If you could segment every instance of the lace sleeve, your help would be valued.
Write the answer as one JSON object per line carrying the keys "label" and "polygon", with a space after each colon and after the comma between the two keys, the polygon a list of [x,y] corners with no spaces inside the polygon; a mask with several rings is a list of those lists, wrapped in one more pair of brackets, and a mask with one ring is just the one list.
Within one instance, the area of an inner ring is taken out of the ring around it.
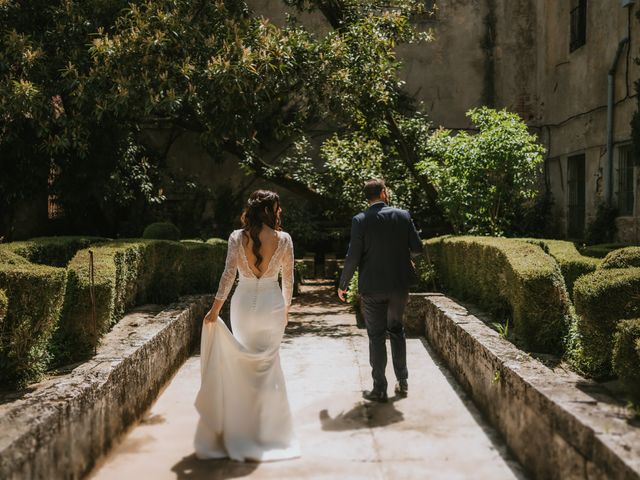
{"label": "lace sleeve", "polygon": [[237,235],[232,231],[228,241],[228,248],[224,271],[221,276],[217,292],[214,298],[225,301],[236,279],[238,252],[238,246]]}
{"label": "lace sleeve", "polygon": [[292,299],[294,275],[294,260],[293,243],[290,235],[285,233],[285,242],[282,263],[282,289],[285,305],[290,306]]}

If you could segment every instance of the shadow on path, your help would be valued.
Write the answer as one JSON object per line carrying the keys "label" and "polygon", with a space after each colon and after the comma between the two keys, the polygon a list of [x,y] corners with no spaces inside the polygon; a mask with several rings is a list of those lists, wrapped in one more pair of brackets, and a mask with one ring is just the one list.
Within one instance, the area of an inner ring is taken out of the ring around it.
{"label": "shadow on path", "polygon": [[323,431],[340,431],[364,429],[369,428],[384,427],[404,420],[404,414],[395,408],[394,402],[397,401],[395,397],[389,399],[389,403],[371,403],[359,402],[347,412],[342,412],[334,417],[330,417],[327,409],[324,409],[319,412],[319,418]]}
{"label": "shadow on path", "polygon": [[219,480],[237,478],[248,476],[258,468],[259,464],[254,462],[237,462],[225,459],[200,460],[193,454],[183,458],[170,469],[175,473],[177,480]]}

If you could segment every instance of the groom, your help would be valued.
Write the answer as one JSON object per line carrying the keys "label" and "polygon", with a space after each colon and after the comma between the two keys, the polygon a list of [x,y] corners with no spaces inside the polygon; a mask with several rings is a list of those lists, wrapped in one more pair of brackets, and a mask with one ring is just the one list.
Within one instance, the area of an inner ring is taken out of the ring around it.
{"label": "groom", "polygon": [[384,402],[388,401],[385,371],[387,361],[386,334],[389,334],[395,375],[398,381],[394,392],[399,396],[406,397],[408,393],[406,355],[406,343],[402,317],[408,298],[409,285],[414,281],[414,273],[411,262],[411,253],[421,253],[423,248],[421,240],[408,212],[388,206],[388,197],[384,179],[373,179],[365,182],[364,191],[370,207],[352,218],[350,243],[339,284],[338,295],[341,301],[346,301],[344,296],[355,271],[359,269],[358,288],[363,306],[365,322],[369,339],[369,353],[373,379],[373,390],[364,392],[363,397],[370,401]]}

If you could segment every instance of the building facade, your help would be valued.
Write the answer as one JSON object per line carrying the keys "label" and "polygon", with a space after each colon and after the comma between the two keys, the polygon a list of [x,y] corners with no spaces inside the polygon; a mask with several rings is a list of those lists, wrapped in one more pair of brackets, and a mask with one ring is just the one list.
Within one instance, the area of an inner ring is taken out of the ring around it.
{"label": "building facade", "polygon": [[[421,27],[432,29],[436,40],[427,44],[402,46],[399,53],[403,63],[402,75],[408,92],[424,104],[434,123],[454,130],[471,128],[464,113],[475,106],[486,105],[518,112],[548,149],[545,164],[546,184],[553,197],[554,227],[556,236],[579,239],[583,237],[585,228],[594,217],[598,204],[609,199],[618,209],[618,241],[640,243],[640,216],[638,175],[631,149],[631,119],[638,106],[634,83],[640,76],[640,68],[634,59],[640,56],[640,21],[636,15],[640,8],[640,1],[627,0],[426,0],[427,6],[436,5],[436,14],[418,20]],[[252,0],[252,7],[276,23],[284,23],[285,11],[280,0]],[[306,14],[301,19],[316,31],[327,28],[319,16]]]}

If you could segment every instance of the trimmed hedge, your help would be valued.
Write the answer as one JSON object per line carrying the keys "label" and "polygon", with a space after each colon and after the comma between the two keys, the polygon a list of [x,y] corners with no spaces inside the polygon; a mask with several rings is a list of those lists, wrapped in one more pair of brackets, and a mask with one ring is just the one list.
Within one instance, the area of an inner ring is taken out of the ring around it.
{"label": "trimmed hedge", "polygon": [[640,247],[627,247],[621,249],[615,250],[611,252],[606,256],[601,265],[600,268],[606,269],[617,268],[621,268],[640,267]]}
{"label": "trimmed hedge", "polygon": [[436,267],[438,278],[446,290],[463,299],[473,301],[497,315],[510,315],[517,339],[530,351],[562,353],[570,322],[570,302],[562,276],[556,261],[536,246],[519,240],[502,238],[462,236],[431,239],[427,244],[431,258]]}
{"label": "trimmed hedge", "polygon": [[561,240],[545,239],[521,239],[540,246],[543,250],[554,258],[557,262],[564,279],[567,290],[572,297],[573,287],[578,278],[588,273],[595,271],[601,263],[600,259],[582,255],[578,250],[573,242]]}
{"label": "trimmed hedge", "polygon": [[29,261],[22,257],[3,247],[10,244],[2,244],[0,247],[0,264],[7,265],[32,265]]}
{"label": "trimmed hedge", "polygon": [[606,377],[612,374],[611,358],[615,334],[618,323],[624,319],[640,317],[640,268],[627,268],[623,269],[599,269],[577,280],[574,289],[574,300],[577,315],[576,324],[576,344],[570,354],[571,362],[585,374],[598,378]]}
{"label": "trimmed hedge", "polygon": [[608,244],[599,244],[581,247],[580,251],[583,255],[598,258],[604,258],[611,252],[629,245],[610,243]]}
{"label": "trimmed hedge", "polygon": [[226,242],[206,243],[176,242],[161,240],[129,240],[94,248],[94,289],[96,300],[96,323],[92,322],[92,307],[90,293],[89,264],[89,249],[79,251],[69,265],[69,278],[64,309],[59,329],[56,333],[54,348],[57,363],[79,360],[90,355],[101,337],[124,315],[125,311],[137,304],[148,303],[168,303],[176,300],[182,294],[213,292],[223,267],[226,255]]}
{"label": "trimmed hedge", "polygon": [[203,243],[186,243],[183,256],[182,277],[181,283],[183,293],[199,293],[214,292],[217,288],[219,279],[224,269],[227,249],[227,241],[216,239],[218,241]]}
{"label": "trimmed hedge", "polygon": [[0,289],[0,326],[7,313],[8,301],[5,290]]}
{"label": "trimmed hedge", "polygon": [[141,268],[144,246],[142,242],[112,244],[93,248],[94,258],[94,288],[96,313],[94,322],[92,316],[92,305],[90,291],[90,258],[89,249],[80,250],[68,264],[68,280],[63,311],[59,328],[56,332],[52,348],[56,364],[84,358],[91,354],[99,339],[123,315],[125,310],[135,304],[138,290],[136,285]]}
{"label": "trimmed hedge", "polygon": [[171,240],[176,241],[180,240],[181,234],[179,230],[173,223],[169,222],[157,222],[149,225],[145,228],[143,233],[142,238],[146,239],[150,239]]}
{"label": "trimmed hedge", "polygon": [[78,251],[93,245],[108,242],[109,240],[101,237],[83,236],[61,236],[57,237],[38,237],[24,241],[20,241],[4,244],[0,247],[23,257],[32,263],[61,267],[65,267]]}
{"label": "trimmed hedge", "polygon": [[617,327],[617,331],[615,335],[613,353],[613,367],[615,372],[618,376],[625,387],[633,397],[635,401],[640,402],[640,318],[621,321]]}
{"label": "trimmed hedge", "polygon": [[59,320],[66,284],[66,270],[61,268],[32,264],[26,263],[0,263],[0,288],[5,292],[0,302],[5,304],[6,313],[0,324],[0,383],[15,387],[22,387],[31,382],[38,380],[46,369],[49,360],[48,347],[52,334]]}

